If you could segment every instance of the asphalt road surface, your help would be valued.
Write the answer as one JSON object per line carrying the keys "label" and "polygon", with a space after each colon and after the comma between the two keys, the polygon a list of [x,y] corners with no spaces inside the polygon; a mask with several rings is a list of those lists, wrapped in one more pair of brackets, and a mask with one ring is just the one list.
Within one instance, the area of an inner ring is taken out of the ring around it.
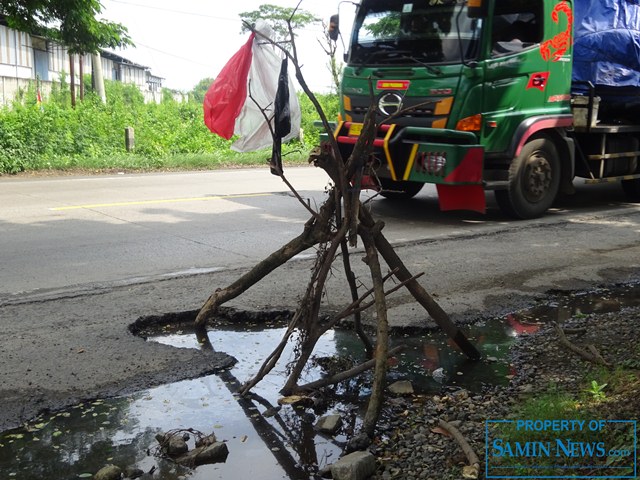
{"label": "asphalt road surface", "polygon": [[[251,265],[300,233],[308,215],[281,180],[263,168],[207,172],[142,174],[77,177],[0,177],[0,302],[27,295],[47,295],[102,286],[119,285]],[[369,202],[376,216],[386,222],[385,233],[394,244],[521,228],[523,224],[556,222],[584,213],[637,207],[625,203],[617,184],[597,187],[581,187],[575,196],[561,202],[542,219],[525,222],[509,221],[496,207],[491,193],[487,194],[488,210],[486,215],[469,212],[439,212],[435,188],[427,185],[415,199],[405,202],[394,202],[378,197]],[[324,200],[328,178],[321,170],[310,167],[289,168],[286,175],[312,207]]]}
{"label": "asphalt road surface", "polygon": [[[214,289],[232,284],[250,266],[299,233],[309,215],[279,180],[263,169],[210,172],[44,178],[0,176],[0,399],[0,430],[18,425],[44,409],[56,409],[89,399],[121,395],[160,384],[208,374],[229,365],[231,359],[221,352],[171,347],[133,336],[129,328],[136,319],[178,312],[195,312]],[[548,298],[549,290],[574,290],[640,280],[640,206],[626,203],[616,184],[595,188],[579,188],[576,195],[559,202],[544,218],[527,221],[510,221],[497,210],[490,194],[487,215],[464,212],[440,212],[434,189],[427,188],[411,202],[395,203],[377,197],[369,201],[375,217],[385,222],[384,234],[396,245],[396,251],[412,273],[425,273],[420,282],[457,324],[463,325],[488,316],[497,316]],[[229,303],[242,310],[295,309],[307,283],[314,256],[312,251],[289,263]],[[406,290],[400,290],[388,298],[389,321],[393,327],[435,327],[431,319]],[[315,168],[292,168],[286,173],[312,207],[323,200],[327,177]],[[352,303],[338,266],[326,286],[323,308],[336,310]],[[371,284],[359,251],[354,252],[352,265],[362,284]],[[366,312],[365,321],[376,321]]]}

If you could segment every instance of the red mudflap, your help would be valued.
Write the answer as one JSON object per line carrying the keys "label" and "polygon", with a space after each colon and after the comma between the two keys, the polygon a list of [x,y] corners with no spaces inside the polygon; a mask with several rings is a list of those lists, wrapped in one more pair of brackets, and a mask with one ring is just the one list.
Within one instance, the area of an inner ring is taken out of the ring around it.
{"label": "red mudflap", "polygon": [[454,210],[469,210],[481,213],[486,213],[486,202],[484,188],[480,185],[446,185],[436,184],[439,198],[440,209],[443,211]]}
{"label": "red mudflap", "polygon": [[376,190],[380,190],[380,186],[376,179],[373,176],[369,175],[364,175],[362,176],[361,185],[361,189],[363,190],[367,189]]}

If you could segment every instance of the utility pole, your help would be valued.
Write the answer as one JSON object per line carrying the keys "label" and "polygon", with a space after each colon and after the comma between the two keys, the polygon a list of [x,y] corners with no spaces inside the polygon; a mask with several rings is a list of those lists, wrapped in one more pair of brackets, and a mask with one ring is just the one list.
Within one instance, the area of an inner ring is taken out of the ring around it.
{"label": "utility pole", "polygon": [[72,53],[69,53],[70,71],[70,86],[71,104],[74,109],[76,105],[75,90],[75,70],[74,57]]}
{"label": "utility pole", "polygon": [[83,61],[84,57],[83,53],[78,55],[79,61],[79,96],[81,101],[85,100],[84,99],[84,83],[83,79],[84,75],[84,65]]}
{"label": "utility pole", "polygon": [[105,91],[102,64],[100,53],[96,53],[92,55],[92,69],[93,87],[95,91],[101,99],[102,103],[106,103],[106,95]]}

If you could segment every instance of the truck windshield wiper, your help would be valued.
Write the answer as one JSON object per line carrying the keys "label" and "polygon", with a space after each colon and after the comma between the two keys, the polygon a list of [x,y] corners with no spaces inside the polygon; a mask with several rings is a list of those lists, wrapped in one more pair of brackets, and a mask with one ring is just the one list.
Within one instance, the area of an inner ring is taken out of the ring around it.
{"label": "truck windshield wiper", "polygon": [[436,75],[440,75],[442,70],[437,67],[431,65],[421,61],[413,56],[407,55],[402,55],[404,56],[399,57],[399,59],[411,61],[424,67],[430,72]]}
{"label": "truck windshield wiper", "polygon": [[377,58],[386,58],[393,57],[398,55],[408,53],[403,51],[399,51],[387,47],[384,49],[376,49],[372,51],[366,53],[361,57],[360,64],[365,64],[370,61]]}
{"label": "truck windshield wiper", "polygon": [[374,59],[378,59],[382,58],[387,59],[398,58],[410,52],[396,50],[391,47],[387,46],[385,49],[376,49],[372,51],[366,53],[362,55],[358,63],[357,73]]}

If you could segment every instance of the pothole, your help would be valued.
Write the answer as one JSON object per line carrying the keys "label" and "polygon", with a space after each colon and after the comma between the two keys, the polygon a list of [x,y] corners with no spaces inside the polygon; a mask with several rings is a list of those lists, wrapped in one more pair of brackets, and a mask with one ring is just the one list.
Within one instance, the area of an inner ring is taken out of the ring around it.
{"label": "pothole", "polygon": [[[221,374],[169,384],[128,396],[85,403],[51,415],[41,416],[23,427],[0,434],[0,468],[6,478],[26,480],[88,478],[106,464],[135,467],[145,472],[153,471],[153,478],[176,480],[187,477],[196,480],[246,478],[270,480],[279,478],[312,479],[318,469],[337,460],[347,439],[358,428],[361,408],[368,394],[368,381],[355,379],[341,385],[312,406],[302,409],[278,405],[279,391],[286,379],[287,359],[253,390],[256,395],[244,401],[231,393],[238,384],[250,378],[281,338],[291,312],[281,311],[247,313],[225,308],[220,322],[207,333],[212,346],[237,358],[237,364]],[[629,285],[592,292],[554,292],[549,302],[499,318],[480,322],[465,329],[485,357],[481,362],[468,362],[440,332],[405,333],[392,336],[392,346],[405,342],[409,347],[393,361],[388,380],[411,380],[417,393],[425,394],[462,389],[480,392],[485,386],[506,384],[514,376],[508,350],[514,341],[536,332],[545,323],[640,306],[640,286]],[[193,470],[153,456],[156,433],[184,428],[214,434],[228,445],[229,454],[225,463],[201,466]],[[320,378],[330,368],[344,369],[346,364],[363,361],[362,347],[357,337],[348,329],[327,332],[318,344],[314,361],[305,373],[304,381]],[[201,348],[191,328],[196,312],[190,311],[140,319],[131,327],[131,331],[152,341],[183,348]],[[334,413],[343,416],[343,427],[334,435],[319,434],[313,427],[320,416]],[[291,346],[283,358],[291,359],[294,354]]]}

